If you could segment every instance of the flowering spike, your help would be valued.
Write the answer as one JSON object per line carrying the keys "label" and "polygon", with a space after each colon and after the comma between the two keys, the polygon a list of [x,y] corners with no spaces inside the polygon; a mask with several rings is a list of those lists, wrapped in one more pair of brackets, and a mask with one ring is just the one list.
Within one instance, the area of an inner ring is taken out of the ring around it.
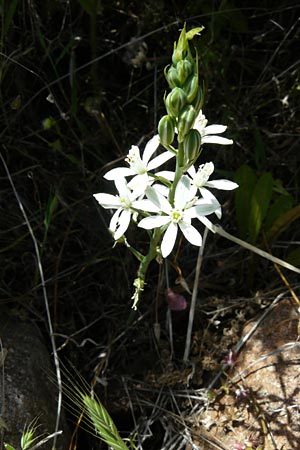
{"label": "flowering spike", "polygon": [[[216,197],[211,193],[210,189],[232,190],[237,187],[236,183],[226,180],[210,180],[214,170],[213,162],[200,164],[196,172],[194,165],[202,150],[202,146],[209,143],[229,145],[232,141],[219,135],[226,130],[226,125],[207,125],[208,121],[202,111],[204,99],[202,90],[199,85],[198,54],[191,51],[189,41],[204,28],[198,27],[187,32],[185,24],[176,43],[175,41],[171,64],[165,68],[164,73],[171,91],[164,94],[164,101],[167,112],[158,122],[158,134],[149,140],[142,153],[136,144],[131,147],[126,158],[127,167],[117,167],[104,174],[105,179],[114,181],[118,194],[114,195],[102,193],[95,194],[96,199],[104,209],[115,210],[110,221],[109,228],[116,242],[125,244],[136,257],[140,264],[134,283],[133,308],[136,309],[145,285],[146,275],[150,262],[155,259],[161,262],[161,257],[167,258],[175,246],[177,234],[181,233],[193,245],[202,246],[202,236],[192,223],[196,219],[211,230],[213,226],[206,216],[213,214],[220,219],[222,214],[221,206]],[[148,231],[150,238],[148,253],[144,255],[130,245],[124,236],[131,222]],[[167,300],[171,309],[184,309],[186,305],[185,298],[169,290],[167,294]],[[173,157],[176,158],[175,171],[165,170],[155,172],[157,168]],[[161,143],[167,151],[156,155]]]}

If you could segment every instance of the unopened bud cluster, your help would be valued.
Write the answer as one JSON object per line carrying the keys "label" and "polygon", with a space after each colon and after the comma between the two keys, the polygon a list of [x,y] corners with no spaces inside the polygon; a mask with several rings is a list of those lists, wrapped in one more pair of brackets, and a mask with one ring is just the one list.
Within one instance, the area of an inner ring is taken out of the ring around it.
{"label": "unopened bud cluster", "polygon": [[158,130],[160,138],[160,142],[167,147],[171,145],[175,137],[175,132],[178,131],[177,139],[179,144],[183,143],[185,158],[186,162],[195,160],[199,155],[201,143],[201,136],[197,129],[193,129],[194,122],[202,107],[203,99],[202,91],[199,85],[198,70],[198,58],[193,57],[189,45],[189,41],[201,28],[192,30],[192,33],[186,32],[185,25],[176,44],[175,41],[172,57],[172,64],[165,69],[165,76],[172,92],[165,96],[165,105],[168,114],[162,117],[158,125]]}

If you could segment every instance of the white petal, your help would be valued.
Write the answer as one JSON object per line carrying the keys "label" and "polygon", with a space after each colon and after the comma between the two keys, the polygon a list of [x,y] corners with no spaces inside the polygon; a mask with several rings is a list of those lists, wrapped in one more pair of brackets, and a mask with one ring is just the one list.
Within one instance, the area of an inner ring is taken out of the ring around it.
{"label": "white petal", "polygon": [[192,207],[184,211],[184,220],[185,222],[189,222],[192,220],[190,219],[196,218],[198,214],[195,208],[195,206]]}
{"label": "white petal", "polygon": [[175,172],[169,171],[160,171],[155,174],[155,175],[161,177],[162,177],[168,180],[173,181],[175,176]]}
{"label": "white petal", "polygon": [[143,200],[138,200],[133,202],[132,205],[132,207],[141,211],[146,212],[158,212],[160,211],[158,207],[154,205],[151,201],[146,199],[141,199]]}
{"label": "white petal", "polygon": [[160,227],[167,224],[169,222],[170,218],[167,216],[151,216],[149,217],[144,218],[139,222],[138,226],[145,229],[151,229]]}
{"label": "white petal", "polygon": [[156,184],[154,185],[155,189],[156,190],[162,194],[165,198],[168,198],[169,194],[169,190],[170,191],[168,187],[164,185],[158,184]]}
{"label": "white petal", "polygon": [[158,135],[154,135],[147,143],[145,147],[144,152],[142,158],[143,163],[147,166],[148,162],[153,154],[157,149],[159,145],[159,135],[157,134]]}
{"label": "white petal", "polygon": [[197,201],[197,204],[192,208],[191,209],[197,214],[193,217],[197,217],[199,220],[199,217],[209,215],[213,213],[220,207],[218,202],[217,204],[214,203],[207,203],[203,198],[203,203],[201,203],[200,204],[201,200],[199,200],[199,205]]}
{"label": "white petal", "polygon": [[209,136],[204,136],[202,140],[202,144],[209,143],[224,145],[229,145],[233,144],[233,141],[230,139],[225,138],[217,136],[211,135],[207,135]]}
{"label": "white petal", "polygon": [[[204,201],[209,204],[212,204],[216,206],[220,206],[220,204],[216,197],[207,189],[203,187],[199,189]],[[198,205],[198,202],[197,203]]]}
{"label": "white petal", "polygon": [[218,218],[219,219],[221,219],[222,215],[222,211],[221,206],[217,199],[216,198],[210,191],[205,188],[200,188],[200,191],[202,195],[204,200],[209,203],[213,204],[217,207],[216,208],[214,212]]}
{"label": "white petal", "polygon": [[121,214],[120,215],[118,223],[119,223],[119,229],[118,227],[114,235],[114,239],[117,240],[125,233],[129,225],[131,217],[131,212],[128,210],[123,210]]}
{"label": "white petal", "polygon": [[187,170],[189,171],[187,171],[189,175],[193,178],[194,178],[196,174],[196,170],[194,166],[193,165]]}
{"label": "white petal", "polygon": [[121,167],[117,167],[107,172],[104,176],[105,179],[110,180],[115,180],[120,177],[124,177],[134,175],[135,173],[131,168]]}
{"label": "white petal", "polygon": [[152,160],[151,160],[147,166],[147,170],[152,170],[160,166],[166,162],[167,161],[171,159],[174,155],[172,152],[168,151],[165,152],[159,155]]}
{"label": "white petal", "polygon": [[182,220],[184,222],[187,224],[191,224],[191,219],[195,217],[195,213],[192,212],[190,215],[189,213],[192,209],[191,207],[190,209],[184,212],[184,216]]}
{"label": "white petal", "polygon": [[186,239],[192,244],[197,246],[201,246],[202,244],[202,237],[200,233],[196,230],[196,228],[191,225],[183,221],[179,223],[179,226]]}
{"label": "white petal", "polygon": [[126,160],[130,160],[128,161],[129,163],[132,161],[132,157],[135,160],[141,161],[140,150],[138,146],[134,145],[132,145],[127,155]]}
{"label": "white petal", "polygon": [[201,217],[201,219],[199,216],[199,219],[211,232],[216,233],[216,229],[215,229],[216,227],[210,220],[205,217]]}
{"label": "white petal", "polygon": [[93,194],[94,197],[99,203],[103,208],[108,209],[113,209],[118,208],[121,206],[120,199],[118,196],[116,196],[109,194],[103,193]]}
{"label": "white petal", "polygon": [[128,187],[133,190],[133,197],[134,199],[140,196],[140,195],[144,195],[147,187],[148,187],[149,183],[149,177],[146,172],[145,174],[137,175],[128,183]]}
{"label": "white petal", "polygon": [[221,219],[222,215],[222,210],[220,206],[219,208],[215,210],[215,213],[218,219]]}
{"label": "white petal", "polygon": [[179,181],[175,190],[174,203],[175,208],[182,209],[186,206],[187,203],[193,196],[191,192],[191,181],[189,177],[185,175],[183,175]]}
{"label": "white petal", "polygon": [[177,233],[178,228],[176,224],[172,223],[170,223],[165,233],[162,241],[161,248],[162,255],[165,259],[171,252],[175,244]]}
{"label": "white petal", "polygon": [[120,207],[113,215],[110,222],[109,227],[110,231],[114,234],[117,228],[120,214],[121,214],[122,210]]}
{"label": "white petal", "polygon": [[146,194],[149,200],[154,203],[154,205],[158,207],[160,211],[167,213],[165,214],[169,214],[171,207],[170,203],[168,201],[159,191],[152,187],[148,187],[146,191]]}
{"label": "white petal", "polygon": [[221,180],[216,180],[210,181],[205,184],[206,187],[214,188],[224,190],[232,190],[237,188],[240,186],[236,183],[225,179],[219,179]]}
{"label": "white petal", "polygon": [[204,135],[213,134],[219,134],[225,132],[227,128],[228,127],[223,125],[211,124],[213,125],[206,126],[204,130]]}
{"label": "white petal", "polygon": [[125,198],[129,197],[130,191],[128,187],[127,188],[127,183],[124,177],[120,177],[114,180],[117,189],[120,195],[120,197]]}
{"label": "white petal", "polygon": [[196,196],[198,188],[193,184],[191,184],[190,189],[190,200],[194,198]]}

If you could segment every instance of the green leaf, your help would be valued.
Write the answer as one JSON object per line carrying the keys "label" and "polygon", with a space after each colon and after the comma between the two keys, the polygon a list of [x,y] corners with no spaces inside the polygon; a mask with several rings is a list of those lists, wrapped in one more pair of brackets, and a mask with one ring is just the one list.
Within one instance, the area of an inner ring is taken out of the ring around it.
{"label": "green leaf", "polygon": [[269,230],[267,234],[267,237],[268,241],[272,241],[276,239],[279,235],[289,227],[291,223],[298,219],[300,216],[300,205],[296,206],[285,213],[281,215],[274,222]]}
{"label": "green leaf", "polygon": [[274,179],[274,185],[273,189],[274,193],[281,194],[281,195],[290,196],[289,192],[284,188],[281,180],[279,179]]}
{"label": "green leaf", "polygon": [[246,238],[248,233],[249,225],[250,203],[253,190],[257,179],[255,174],[253,170],[247,165],[242,165],[237,171],[233,180],[239,184],[239,188],[235,192],[235,200],[236,214],[240,237],[244,239]]}
{"label": "green leaf", "polygon": [[255,186],[252,195],[250,204],[249,227],[249,237],[251,242],[255,242],[261,229],[262,224],[268,210],[272,196],[273,188],[273,176],[269,173],[265,173],[260,177]]}
{"label": "green leaf", "polygon": [[264,229],[267,233],[271,227],[275,220],[276,220],[283,214],[290,210],[293,206],[293,199],[291,195],[280,195],[273,203],[269,209],[266,219],[264,223]]}

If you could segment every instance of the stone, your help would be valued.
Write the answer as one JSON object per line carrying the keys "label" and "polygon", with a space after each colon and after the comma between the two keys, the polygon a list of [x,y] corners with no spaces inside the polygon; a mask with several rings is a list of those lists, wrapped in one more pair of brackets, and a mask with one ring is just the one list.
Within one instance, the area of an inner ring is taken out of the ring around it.
{"label": "stone", "polygon": [[[0,430],[3,434],[4,442],[8,443],[17,449],[20,449],[20,439],[24,426],[28,425],[37,417],[38,423],[37,435],[44,435],[54,433],[55,427],[57,404],[57,387],[50,379],[56,379],[52,361],[40,331],[34,322],[23,321],[18,318],[14,318],[0,310],[0,336],[2,343],[2,358],[0,358],[0,371],[5,375],[0,377]],[[57,438],[56,450],[64,450],[68,448],[69,436],[68,428],[63,412],[59,430],[63,430],[63,434]],[[53,440],[50,440],[40,448],[48,450],[52,449]]]}

